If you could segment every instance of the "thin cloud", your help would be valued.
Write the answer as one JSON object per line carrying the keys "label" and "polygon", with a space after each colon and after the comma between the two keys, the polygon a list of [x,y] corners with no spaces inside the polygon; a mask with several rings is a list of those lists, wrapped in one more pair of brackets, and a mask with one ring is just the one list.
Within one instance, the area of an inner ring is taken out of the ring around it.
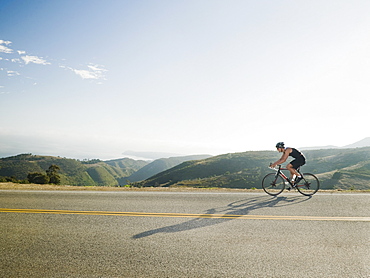
{"label": "thin cloud", "polygon": [[40,64],[42,65],[46,65],[51,64],[45,60],[41,58],[36,56],[31,56],[27,55],[25,56],[21,56],[21,57],[24,61],[26,65],[30,63]]}
{"label": "thin cloud", "polygon": [[73,73],[74,72],[82,78],[85,79],[98,79],[97,75],[93,72],[91,72],[87,70],[82,70],[72,69]]}
{"label": "thin cloud", "polygon": [[9,92],[6,92],[2,90],[5,88],[5,87],[1,85],[0,88],[0,95],[7,94],[9,94]]}
{"label": "thin cloud", "polygon": [[61,66],[59,67],[68,69],[72,71],[83,79],[93,79],[97,80],[101,79],[105,79],[105,75],[104,74],[107,70],[98,65],[88,65],[89,70],[78,69],[70,68],[72,67]]}
{"label": "thin cloud", "polygon": [[9,41],[0,40],[0,52],[11,54],[9,53],[13,53],[13,50],[7,47],[7,46],[11,44],[11,42]]}
{"label": "thin cloud", "polygon": [[8,45],[12,43],[13,42],[9,41],[0,40],[0,44],[3,44]]}
{"label": "thin cloud", "polygon": [[102,68],[101,67],[100,69],[98,65],[88,65],[88,69],[89,68],[94,71],[97,72],[105,72],[106,70]]}
{"label": "thin cloud", "polygon": [[14,76],[18,76],[21,74],[19,72],[15,71],[8,70],[7,73],[7,74],[9,77]]}
{"label": "thin cloud", "polygon": [[[42,57],[34,55],[29,55],[27,51],[23,50],[14,50],[9,47],[12,43],[12,41],[0,40],[0,53],[9,54],[14,57],[0,57],[0,60],[11,62],[15,64],[22,64],[24,65],[19,65],[17,69],[20,69],[30,64],[45,65],[51,65],[51,63]],[[68,69],[78,76],[83,79],[94,80],[105,80],[105,74],[107,71],[103,66],[90,63],[86,67],[85,69],[78,68],[74,68],[67,65],[59,65],[59,69],[60,68]],[[22,74],[14,69],[0,68],[0,70],[4,70],[8,77],[17,76]],[[61,60],[64,61],[64,59]]]}

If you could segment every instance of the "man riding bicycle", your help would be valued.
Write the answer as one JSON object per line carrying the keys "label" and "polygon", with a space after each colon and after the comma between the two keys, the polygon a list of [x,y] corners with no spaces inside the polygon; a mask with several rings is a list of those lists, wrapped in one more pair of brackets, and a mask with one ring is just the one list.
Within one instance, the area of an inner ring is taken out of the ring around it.
{"label": "man riding bicycle", "polygon": [[[297,169],[301,166],[303,166],[306,162],[306,160],[304,156],[301,152],[294,148],[290,148],[290,147],[285,148],[284,143],[285,142],[280,142],[276,144],[277,151],[283,153],[280,159],[270,165],[273,168],[283,163],[287,160],[288,156],[291,156],[295,159],[289,163],[286,167],[289,171],[292,184],[298,183],[302,178],[300,174],[298,173]],[[296,181],[295,177],[297,177]]]}

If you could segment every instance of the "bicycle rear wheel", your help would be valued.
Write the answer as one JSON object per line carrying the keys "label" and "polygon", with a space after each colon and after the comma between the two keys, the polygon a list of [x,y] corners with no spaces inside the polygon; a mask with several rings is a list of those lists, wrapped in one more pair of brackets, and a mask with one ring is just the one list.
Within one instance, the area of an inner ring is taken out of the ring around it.
{"label": "bicycle rear wheel", "polygon": [[276,173],[270,173],[265,176],[262,181],[262,187],[265,192],[270,195],[273,196],[279,195],[284,189],[285,188],[285,184],[283,178],[279,175],[274,174]]}
{"label": "bicycle rear wheel", "polygon": [[303,174],[303,178],[301,181],[300,180],[296,186],[297,190],[302,194],[306,196],[310,196],[316,193],[319,189],[319,182],[318,178],[314,175],[309,173],[305,173]]}

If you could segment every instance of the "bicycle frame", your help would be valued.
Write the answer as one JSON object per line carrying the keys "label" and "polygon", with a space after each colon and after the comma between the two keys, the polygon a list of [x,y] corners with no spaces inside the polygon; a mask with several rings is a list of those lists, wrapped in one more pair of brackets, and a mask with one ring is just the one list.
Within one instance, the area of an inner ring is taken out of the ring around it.
{"label": "bicycle frame", "polygon": [[[291,187],[295,186],[294,185],[291,181],[282,171],[287,170],[289,169],[285,168],[281,168],[283,167],[280,165],[278,165],[278,169],[270,167],[269,168],[274,170],[277,171],[276,175],[280,175],[284,180],[288,182]],[[304,180],[303,174],[300,172],[300,168],[298,168],[297,171],[301,176]]]}

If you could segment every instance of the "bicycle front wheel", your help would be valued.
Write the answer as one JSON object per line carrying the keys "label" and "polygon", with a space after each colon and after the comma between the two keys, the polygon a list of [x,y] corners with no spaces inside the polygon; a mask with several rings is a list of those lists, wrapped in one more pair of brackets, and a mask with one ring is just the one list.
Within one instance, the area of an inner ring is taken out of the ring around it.
{"label": "bicycle front wheel", "polygon": [[274,196],[278,195],[284,190],[285,186],[285,184],[283,178],[279,175],[274,174],[276,173],[272,173],[268,174],[263,178],[262,185],[263,190],[268,194],[272,196]]}
{"label": "bicycle front wheel", "polygon": [[319,182],[318,178],[314,175],[309,173],[305,173],[303,174],[303,178],[301,181],[300,180],[296,186],[297,190],[302,194],[306,196],[310,196],[316,193],[319,189]]}

